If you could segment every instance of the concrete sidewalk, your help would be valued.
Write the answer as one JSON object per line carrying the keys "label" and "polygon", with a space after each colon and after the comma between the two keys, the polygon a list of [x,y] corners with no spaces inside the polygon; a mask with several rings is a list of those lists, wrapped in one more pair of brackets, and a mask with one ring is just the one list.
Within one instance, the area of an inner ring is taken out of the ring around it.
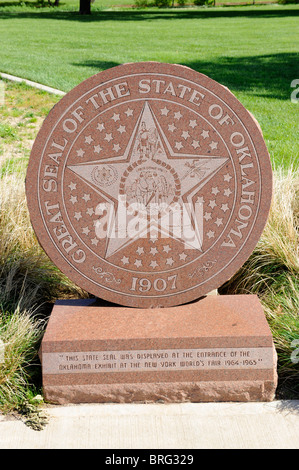
{"label": "concrete sidewalk", "polygon": [[8,416],[0,415],[0,449],[34,448],[39,449],[72,448],[127,449],[195,449],[210,448],[214,449],[279,448],[299,448],[299,400],[294,401],[277,401],[269,403],[205,403],[163,404],[97,404],[58,406],[46,407],[50,421],[43,431],[35,431],[25,426],[23,422]]}

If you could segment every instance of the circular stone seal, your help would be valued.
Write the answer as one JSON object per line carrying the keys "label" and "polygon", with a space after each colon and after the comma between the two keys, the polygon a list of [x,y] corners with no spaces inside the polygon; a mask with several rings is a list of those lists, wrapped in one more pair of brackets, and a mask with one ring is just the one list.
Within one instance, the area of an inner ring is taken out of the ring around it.
{"label": "circular stone seal", "polygon": [[256,246],[266,222],[271,201],[272,175],[269,157],[258,123],[228,89],[204,75],[183,66],[149,62],[122,65],[97,74],[83,82],[67,94],[52,110],[42,126],[32,149],[26,180],[27,199],[33,226],[40,242],[50,258],[68,277],[82,288],[105,300],[133,307],[173,306],[194,300],[223,284],[240,268]]}

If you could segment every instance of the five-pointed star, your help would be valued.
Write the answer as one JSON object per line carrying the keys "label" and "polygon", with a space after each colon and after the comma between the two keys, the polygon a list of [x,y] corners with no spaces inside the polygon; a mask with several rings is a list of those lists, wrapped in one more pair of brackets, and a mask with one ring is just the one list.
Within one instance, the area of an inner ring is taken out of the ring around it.
{"label": "five-pointed star", "polygon": [[100,132],[105,129],[105,127],[103,123],[98,123],[97,128],[97,130],[101,131]]}
{"label": "five-pointed star", "polygon": [[[193,196],[227,163],[228,157],[223,156],[199,155],[178,153],[173,149],[149,104],[145,102],[123,154],[115,157],[111,156],[97,161],[68,166],[69,170],[73,172],[91,188],[101,196],[100,201],[105,200],[114,206],[113,226],[108,227],[104,257],[108,258],[141,238],[157,238],[159,233],[165,237],[165,232],[159,223],[148,221],[146,225],[137,230],[133,237],[128,234],[120,236],[114,223],[118,220],[119,194],[120,183],[129,166],[138,161],[142,171],[142,166],[154,168],[161,172],[161,163],[174,171],[181,183],[181,191],[178,199],[179,205],[185,203],[190,219],[190,225],[194,227],[195,239],[191,241],[184,239],[184,234],[179,236],[175,232],[167,231],[166,236],[177,240],[190,248],[202,251],[202,241],[199,226],[201,222],[192,202]],[[156,135],[156,146],[153,154],[146,157],[140,153],[141,135],[145,127]],[[99,170],[100,165],[111,166],[115,169],[115,178],[112,184],[102,185],[94,180],[94,173]],[[175,116],[178,120],[182,115],[178,111]],[[128,216],[127,224],[130,220],[130,216]]]}
{"label": "five-pointed star", "polygon": [[133,116],[133,110],[129,108],[125,111],[125,114],[128,116],[126,117]]}

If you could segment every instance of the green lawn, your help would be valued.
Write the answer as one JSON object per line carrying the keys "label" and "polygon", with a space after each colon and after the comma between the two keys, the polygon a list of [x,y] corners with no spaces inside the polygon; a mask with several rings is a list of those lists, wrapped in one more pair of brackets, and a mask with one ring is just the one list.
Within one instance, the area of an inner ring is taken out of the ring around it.
{"label": "green lawn", "polygon": [[[155,10],[139,10],[125,9],[96,11],[89,17],[81,16],[75,12],[63,11],[63,4],[59,10],[9,7],[0,8],[0,71],[10,73],[67,91],[86,78],[102,70],[122,63],[151,60],[183,64],[208,75],[228,87],[255,116],[261,124],[273,163],[286,166],[298,159],[298,105],[290,102],[291,81],[298,77],[298,21],[299,5],[278,6],[231,7]],[[111,0],[96,0],[105,2]]]}

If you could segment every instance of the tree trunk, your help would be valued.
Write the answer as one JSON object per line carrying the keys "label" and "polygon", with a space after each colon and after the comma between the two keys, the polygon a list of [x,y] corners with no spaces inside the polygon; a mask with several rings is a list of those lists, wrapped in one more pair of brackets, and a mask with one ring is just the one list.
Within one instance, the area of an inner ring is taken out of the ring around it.
{"label": "tree trunk", "polygon": [[84,15],[91,14],[91,0],[80,0],[80,11],[79,9],[80,14]]}

